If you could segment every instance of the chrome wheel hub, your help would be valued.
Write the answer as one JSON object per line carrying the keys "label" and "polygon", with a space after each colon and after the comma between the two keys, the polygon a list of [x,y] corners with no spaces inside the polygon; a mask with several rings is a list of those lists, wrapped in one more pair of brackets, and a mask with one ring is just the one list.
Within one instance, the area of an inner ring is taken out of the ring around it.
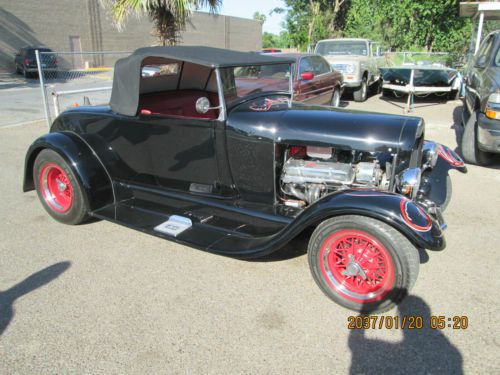
{"label": "chrome wheel hub", "polygon": [[357,261],[356,263],[356,261],[354,255],[350,254],[352,255],[348,255],[349,261],[345,269],[341,272],[342,274],[343,275],[347,277],[351,276],[355,276],[359,275],[360,276],[366,281],[367,277],[364,271]]}

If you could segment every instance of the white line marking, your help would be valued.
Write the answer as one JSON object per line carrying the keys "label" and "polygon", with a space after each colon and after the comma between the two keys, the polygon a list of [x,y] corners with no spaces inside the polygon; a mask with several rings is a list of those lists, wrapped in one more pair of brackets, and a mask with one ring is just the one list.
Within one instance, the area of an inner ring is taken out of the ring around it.
{"label": "white line marking", "polygon": [[33,124],[38,122],[45,121],[45,119],[44,118],[40,118],[40,119],[23,122],[13,124],[5,125],[0,125],[0,129],[3,129],[16,127]]}

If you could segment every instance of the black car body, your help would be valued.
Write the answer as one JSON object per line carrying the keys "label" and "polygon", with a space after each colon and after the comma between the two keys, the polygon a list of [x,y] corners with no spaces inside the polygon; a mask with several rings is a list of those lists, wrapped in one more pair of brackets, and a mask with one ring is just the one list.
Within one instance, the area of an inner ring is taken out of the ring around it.
{"label": "black car body", "polygon": [[461,145],[463,154],[466,161],[476,164],[487,164],[490,160],[489,153],[500,153],[500,29],[486,36],[483,41],[471,64],[470,70],[466,77],[465,95],[463,116],[464,132]]}
{"label": "black car body", "polygon": [[[360,311],[383,311],[401,300],[414,283],[418,269],[418,248],[441,250],[444,246],[442,209],[447,205],[449,186],[448,169],[466,170],[457,154],[444,146],[424,140],[424,121],[420,118],[358,112],[293,102],[291,75],[263,76],[256,74],[250,85],[246,72],[249,66],[262,73],[268,65],[292,65],[294,60],[204,47],[144,47],[116,64],[110,106],[75,108],[62,113],[54,122],[49,133],[34,141],[26,156],[24,191],[36,189],[44,207],[54,218],[65,223],[76,224],[91,216],[112,221],[157,236],[219,254],[241,258],[261,257],[276,251],[306,229],[315,228],[309,247],[309,260],[314,278],[325,293],[339,304]],[[153,64],[165,65],[162,77],[141,77],[141,67]]]}

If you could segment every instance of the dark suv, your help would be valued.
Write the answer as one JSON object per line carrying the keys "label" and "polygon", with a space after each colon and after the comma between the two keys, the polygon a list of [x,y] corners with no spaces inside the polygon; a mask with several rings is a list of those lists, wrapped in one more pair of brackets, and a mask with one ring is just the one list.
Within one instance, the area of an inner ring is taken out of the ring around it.
{"label": "dark suv", "polygon": [[491,153],[500,153],[500,29],[486,36],[473,60],[466,79],[465,101],[462,119],[464,126],[464,131],[461,146],[464,159],[470,163],[481,165],[487,164],[490,160]]}
{"label": "dark suv", "polygon": [[[21,48],[15,56],[16,73],[21,73],[27,78],[32,76],[38,73],[38,69],[37,64],[35,50],[39,49],[39,52],[53,52],[51,49],[43,47],[25,47]],[[49,55],[41,54],[40,57],[42,65],[44,72],[56,74],[57,70],[58,63],[56,57],[53,55]]]}

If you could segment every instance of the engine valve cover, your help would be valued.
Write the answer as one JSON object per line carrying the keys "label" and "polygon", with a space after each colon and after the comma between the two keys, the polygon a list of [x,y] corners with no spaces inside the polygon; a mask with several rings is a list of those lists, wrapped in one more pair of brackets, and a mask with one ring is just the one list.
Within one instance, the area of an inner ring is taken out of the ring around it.
{"label": "engine valve cover", "polygon": [[289,159],[285,164],[281,178],[283,183],[315,183],[338,184],[352,184],[354,180],[355,174],[354,170],[350,164],[331,162],[305,160],[293,159]]}

